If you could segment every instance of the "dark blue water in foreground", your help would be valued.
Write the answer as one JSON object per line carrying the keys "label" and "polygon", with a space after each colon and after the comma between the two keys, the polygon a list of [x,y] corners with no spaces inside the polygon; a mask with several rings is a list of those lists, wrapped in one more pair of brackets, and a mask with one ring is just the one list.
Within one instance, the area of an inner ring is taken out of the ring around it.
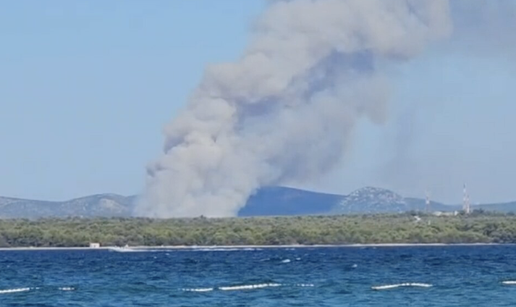
{"label": "dark blue water in foreground", "polygon": [[[31,288],[26,291],[14,293],[0,293],[0,306],[293,306],[516,306],[516,285],[506,285],[503,281],[516,280],[516,246],[479,246],[473,247],[451,246],[447,247],[308,248],[225,251],[195,251],[117,252],[97,250],[75,251],[16,251],[0,252],[0,290]],[[373,286],[392,285],[402,283],[425,283],[432,287],[400,287],[382,290],[372,290]]]}

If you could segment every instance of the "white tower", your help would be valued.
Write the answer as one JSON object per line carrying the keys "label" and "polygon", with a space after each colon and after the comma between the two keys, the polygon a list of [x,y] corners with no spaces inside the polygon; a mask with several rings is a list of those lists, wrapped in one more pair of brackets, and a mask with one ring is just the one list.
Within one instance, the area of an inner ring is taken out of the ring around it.
{"label": "white tower", "polygon": [[466,184],[464,184],[463,191],[463,211],[467,214],[471,213],[470,212],[470,201],[468,193],[467,194]]}
{"label": "white tower", "polygon": [[426,198],[425,209],[427,213],[430,213],[430,199],[428,191],[426,191]]}

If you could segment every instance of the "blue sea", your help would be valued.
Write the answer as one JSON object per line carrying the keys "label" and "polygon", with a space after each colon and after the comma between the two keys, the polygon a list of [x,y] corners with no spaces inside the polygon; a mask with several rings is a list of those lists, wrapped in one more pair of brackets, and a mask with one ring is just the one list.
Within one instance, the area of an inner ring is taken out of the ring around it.
{"label": "blue sea", "polygon": [[169,250],[134,252],[117,252],[104,250],[0,251],[0,306],[264,306],[516,306],[516,280],[516,246],[426,246],[422,247],[355,247],[235,249],[231,250]]}

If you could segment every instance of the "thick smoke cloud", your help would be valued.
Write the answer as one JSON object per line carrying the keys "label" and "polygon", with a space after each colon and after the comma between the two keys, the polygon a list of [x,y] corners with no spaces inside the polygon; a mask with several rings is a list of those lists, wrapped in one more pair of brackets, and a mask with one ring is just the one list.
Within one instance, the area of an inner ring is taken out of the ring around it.
{"label": "thick smoke cloud", "polygon": [[329,171],[345,154],[353,128],[359,118],[364,117],[381,124],[385,119],[390,90],[382,69],[385,65],[408,60],[422,52],[429,43],[445,37],[451,33],[448,2],[443,0],[420,1],[416,0],[292,0],[288,1],[269,1],[269,5],[252,30],[250,44],[237,62],[209,66],[201,83],[192,95],[185,110],[176,117],[165,129],[166,136],[164,154],[148,167],[147,189],[136,210],[135,215],[155,217],[215,216],[234,216],[254,191],[261,186],[280,184],[284,182],[311,180]]}

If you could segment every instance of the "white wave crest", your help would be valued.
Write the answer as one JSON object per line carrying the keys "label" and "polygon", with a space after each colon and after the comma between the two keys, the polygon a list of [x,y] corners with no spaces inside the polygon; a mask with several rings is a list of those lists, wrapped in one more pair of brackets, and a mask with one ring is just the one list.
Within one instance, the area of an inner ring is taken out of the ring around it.
{"label": "white wave crest", "polygon": [[31,288],[16,288],[14,289],[8,289],[0,290],[0,294],[14,293],[21,292],[26,292],[31,290]]}
{"label": "white wave crest", "polygon": [[221,251],[225,252],[230,251],[259,251],[263,249],[257,248],[236,248],[214,247],[194,247],[189,250],[191,251]]}
{"label": "white wave crest", "polygon": [[58,290],[65,291],[73,291],[76,289],[73,287],[59,287]]}
{"label": "white wave crest", "polygon": [[179,290],[182,290],[180,291],[189,292],[209,292],[215,290],[212,288],[184,288]]}
{"label": "white wave crest", "polygon": [[316,285],[312,284],[308,284],[303,283],[299,284],[295,284],[294,286],[297,287],[313,287]]}
{"label": "white wave crest", "polygon": [[179,291],[190,292],[210,292],[216,290],[226,291],[245,290],[261,289],[271,287],[313,287],[316,285],[309,283],[286,284],[274,283],[264,283],[262,284],[241,285],[235,286],[222,286],[215,288],[180,288]]}
{"label": "white wave crest", "polygon": [[376,286],[370,287],[374,290],[381,290],[392,289],[402,287],[422,287],[426,288],[431,287],[433,286],[431,284],[421,283],[401,283],[399,284],[392,284],[388,285]]}
{"label": "white wave crest", "polygon": [[277,287],[281,286],[281,284],[273,283],[267,283],[263,284],[246,285],[234,286],[220,287],[217,289],[224,291],[244,290],[257,289],[265,288],[270,287]]}
{"label": "white wave crest", "polygon": [[502,284],[509,285],[516,285],[516,281],[512,280],[508,280],[510,281],[502,281]]}

